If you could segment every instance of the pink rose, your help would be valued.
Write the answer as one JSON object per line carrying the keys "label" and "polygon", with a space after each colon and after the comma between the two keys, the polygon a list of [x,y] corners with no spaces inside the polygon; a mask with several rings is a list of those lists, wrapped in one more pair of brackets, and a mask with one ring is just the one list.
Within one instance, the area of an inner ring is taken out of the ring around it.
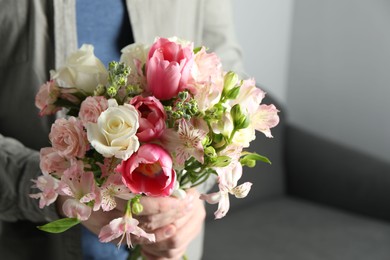
{"label": "pink rose", "polygon": [[40,167],[43,173],[55,173],[57,176],[61,176],[64,171],[70,166],[70,161],[67,160],[63,157],[59,155],[59,154],[54,148],[50,147],[45,147],[40,150]]}
{"label": "pink rose", "polygon": [[106,110],[108,107],[108,102],[106,98],[101,96],[88,96],[82,103],[80,109],[79,115],[80,119],[83,123],[85,125],[90,122],[92,123],[96,123],[98,118],[102,112]]}
{"label": "pink rose", "polygon": [[164,108],[160,101],[155,98],[151,96],[147,97],[137,96],[130,100],[130,104],[134,106],[139,112],[139,127],[137,132],[137,136],[141,142],[148,142],[155,138],[159,138],[163,132],[166,126],[165,125],[166,116]]}
{"label": "pink rose", "polygon": [[89,148],[89,144],[87,138],[86,132],[84,130],[81,122],[74,117],[70,117],[68,120],[63,118],[56,120],[51,129],[49,136],[53,148],[58,151],[59,155],[67,158],[71,158],[75,157],[82,158],[84,157],[85,153]]}
{"label": "pink rose", "polygon": [[188,83],[191,77],[191,69],[194,62],[194,55],[191,46],[182,47],[181,45],[165,38],[159,38],[151,47],[146,65],[146,74],[148,90],[157,98],[161,100],[167,100],[177,95],[181,91],[188,88]]}
{"label": "pink rose", "polygon": [[172,166],[172,159],[168,152],[164,150],[161,146],[153,144],[145,144],[140,147],[138,151],[131,156],[128,160],[124,161],[117,167],[117,171],[122,174],[123,181],[132,192],[138,194],[143,193],[149,196],[170,196],[173,191],[176,179],[176,174]]}
{"label": "pink rose", "polygon": [[55,105],[54,104],[57,100],[59,97],[61,93],[59,88],[55,85],[54,81],[49,81],[42,85],[41,86],[35,98],[35,103],[36,107],[40,109],[39,116],[54,114],[62,108]]}

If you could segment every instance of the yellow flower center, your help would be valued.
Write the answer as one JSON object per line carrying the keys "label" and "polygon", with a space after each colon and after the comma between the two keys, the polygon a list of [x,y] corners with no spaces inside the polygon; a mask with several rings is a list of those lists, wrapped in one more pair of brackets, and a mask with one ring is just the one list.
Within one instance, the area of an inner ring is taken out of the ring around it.
{"label": "yellow flower center", "polygon": [[148,164],[141,164],[138,166],[136,171],[141,173],[146,176],[151,177],[153,177],[161,173],[162,169],[160,164],[157,161],[156,163]]}

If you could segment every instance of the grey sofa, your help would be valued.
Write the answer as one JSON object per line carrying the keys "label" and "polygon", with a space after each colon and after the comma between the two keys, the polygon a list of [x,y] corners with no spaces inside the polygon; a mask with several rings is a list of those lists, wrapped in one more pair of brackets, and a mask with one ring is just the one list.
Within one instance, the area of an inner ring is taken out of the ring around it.
{"label": "grey sofa", "polygon": [[[213,213],[216,209],[215,205],[207,205],[206,235],[203,260],[236,259],[285,260],[390,260],[390,164],[365,155],[309,133],[299,127],[286,124],[285,110],[281,109],[282,123],[273,130],[274,139],[268,139],[259,135],[252,145],[253,149],[271,159],[273,165],[258,164],[254,169],[246,168],[242,181],[250,181],[254,183],[248,197],[244,199],[231,198],[231,209],[225,218],[218,220],[213,219]],[[271,99],[266,103],[274,103]]]}

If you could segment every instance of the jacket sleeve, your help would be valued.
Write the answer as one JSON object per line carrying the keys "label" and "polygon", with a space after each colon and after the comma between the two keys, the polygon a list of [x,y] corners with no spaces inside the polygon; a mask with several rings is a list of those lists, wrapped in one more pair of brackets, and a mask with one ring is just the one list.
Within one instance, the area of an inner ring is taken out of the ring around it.
{"label": "jacket sleeve", "polygon": [[5,137],[0,134],[0,220],[7,221],[28,220],[34,222],[48,222],[58,218],[54,203],[46,208],[40,209],[38,205],[38,200],[30,198],[29,194],[38,192],[32,188],[33,183],[31,180],[37,178],[41,173],[39,167],[39,153],[24,146],[16,140],[11,138]]}

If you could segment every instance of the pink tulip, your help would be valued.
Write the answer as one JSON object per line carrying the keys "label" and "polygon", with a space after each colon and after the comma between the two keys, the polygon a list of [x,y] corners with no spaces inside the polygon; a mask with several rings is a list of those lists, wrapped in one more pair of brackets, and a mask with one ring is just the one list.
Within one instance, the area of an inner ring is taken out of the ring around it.
{"label": "pink tulip", "polygon": [[139,127],[137,132],[137,136],[140,142],[148,142],[154,139],[159,138],[165,129],[165,124],[166,116],[165,111],[163,106],[159,100],[151,96],[145,97],[137,96],[130,100],[130,104],[134,106],[139,112]]}
{"label": "pink tulip", "polygon": [[146,144],[141,146],[137,152],[132,155],[129,159],[124,161],[117,167],[117,171],[122,174],[123,181],[132,192],[138,194],[144,193],[148,196],[170,196],[173,190],[176,179],[176,174],[172,166],[172,159],[168,152],[164,150],[161,146],[154,144]]}
{"label": "pink tulip", "polygon": [[161,100],[166,100],[172,98],[185,89],[188,88],[188,83],[191,77],[191,69],[194,62],[194,54],[191,47],[189,46],[184,47],[177,43],[164,38],[159,38],[151,47],[146,65],[146,77],[148,90],[157,98]]}

